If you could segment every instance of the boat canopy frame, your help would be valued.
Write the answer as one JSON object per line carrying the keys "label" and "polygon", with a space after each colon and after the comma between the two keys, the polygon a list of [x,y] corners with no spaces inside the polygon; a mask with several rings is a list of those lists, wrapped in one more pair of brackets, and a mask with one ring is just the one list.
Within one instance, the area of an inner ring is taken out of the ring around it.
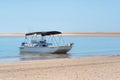
{"label": "boat canopy frame", "polygon": [[[64,40],[62,35],[58,35],[58,34],[62,34],[62,32],[59,32],[59,31],[43,31],[43,32],[31,32],[31,33],[27,33],[25,34],[25,40],[24,41],[26,43],[27,42],[27,43],[30,43],[31,42],[31,40],[43,41],[43,40],[46,40],[46,36],[48,39],[47,40],[49,42],[52,41],[53,43],[52,43],[54,46],[59,46],[60,44],[65,44],[65,40]],[[41,35],[41,39],[39,38],[39,35]],[[55,37],[57,35],[57,37]],[[32,37],[30,38],[30,37]],[[59,39],[57,40],[57,39]],[[48,37],[47,36],[48,36]]]}

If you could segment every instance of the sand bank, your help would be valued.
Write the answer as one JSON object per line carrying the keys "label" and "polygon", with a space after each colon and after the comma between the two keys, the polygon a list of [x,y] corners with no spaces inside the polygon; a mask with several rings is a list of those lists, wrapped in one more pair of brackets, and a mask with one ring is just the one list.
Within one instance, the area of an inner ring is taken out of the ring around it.
{"label": "sand bank", "polygon": [[[72,33],[63,33],[63,36],[120,36],[120,32],[74,32]],[[25,36],[25,33],[0,33],[0,36]]]}
{"label": "sand bank", "polygon": [[120,33],[118,32],[79,32],[77,33],[63,33],[64,36],[94,36],[92,37],[97,36],[120,36]]}
{"label": "sand bank", "polygon": [[0,36],[24,36],[26,34],[24,33],[0,33]]}
{"label": "sand bank", "polygon": [[109,57],[92,57],[86,58],[68,59],[64,59],[46,60],[40,60],[32,61],[16,62],[4,63],[0,63],[0,80],[120,80],[120,56],[113,56]]}

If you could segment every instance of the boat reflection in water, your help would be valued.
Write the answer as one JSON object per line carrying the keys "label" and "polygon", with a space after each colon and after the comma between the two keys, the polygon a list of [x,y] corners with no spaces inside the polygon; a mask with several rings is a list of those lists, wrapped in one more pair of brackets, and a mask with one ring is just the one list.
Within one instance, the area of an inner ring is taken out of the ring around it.
{"label": "boat reflection in water", "polygon": [[55,53],[54,54],[50,54],[38,53],[40,54],[36,53],[32,53],[24,52],[20,52],[20,57],[21,55],[20,59],[21,61],[30,60],[41,60],[54,59],[66,58],[70,58],[70,55],[66,53],[57,53],[59,54]]}

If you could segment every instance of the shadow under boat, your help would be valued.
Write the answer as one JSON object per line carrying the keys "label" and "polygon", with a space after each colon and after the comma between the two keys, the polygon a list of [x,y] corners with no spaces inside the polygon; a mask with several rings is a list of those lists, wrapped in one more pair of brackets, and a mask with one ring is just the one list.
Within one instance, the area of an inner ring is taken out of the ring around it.
{"label": "shadow under boat", "polygon": [[40,54],[36,53],[33,53],[29,52],[31,53],[27,52],[20,52],[20,56],[21,56],[20,60],[22,61],[27,60],[41,60],[54,59],[66,58],[70,58],[70,55],[67,53],[54,53],[50,54],[38,53]]}

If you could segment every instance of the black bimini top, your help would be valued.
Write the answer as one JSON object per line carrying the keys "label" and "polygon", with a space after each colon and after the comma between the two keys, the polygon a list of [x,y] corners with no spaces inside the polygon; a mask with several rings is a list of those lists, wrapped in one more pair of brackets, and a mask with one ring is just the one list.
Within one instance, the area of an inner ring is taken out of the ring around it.
{"label": "black bimini top", "polygon": [[25,36],[34,35],[34,34],[44,36],[51,35],[62,34],[62,32],[56,31],[47,31],[45,32],[36,32],[26,33]]}

